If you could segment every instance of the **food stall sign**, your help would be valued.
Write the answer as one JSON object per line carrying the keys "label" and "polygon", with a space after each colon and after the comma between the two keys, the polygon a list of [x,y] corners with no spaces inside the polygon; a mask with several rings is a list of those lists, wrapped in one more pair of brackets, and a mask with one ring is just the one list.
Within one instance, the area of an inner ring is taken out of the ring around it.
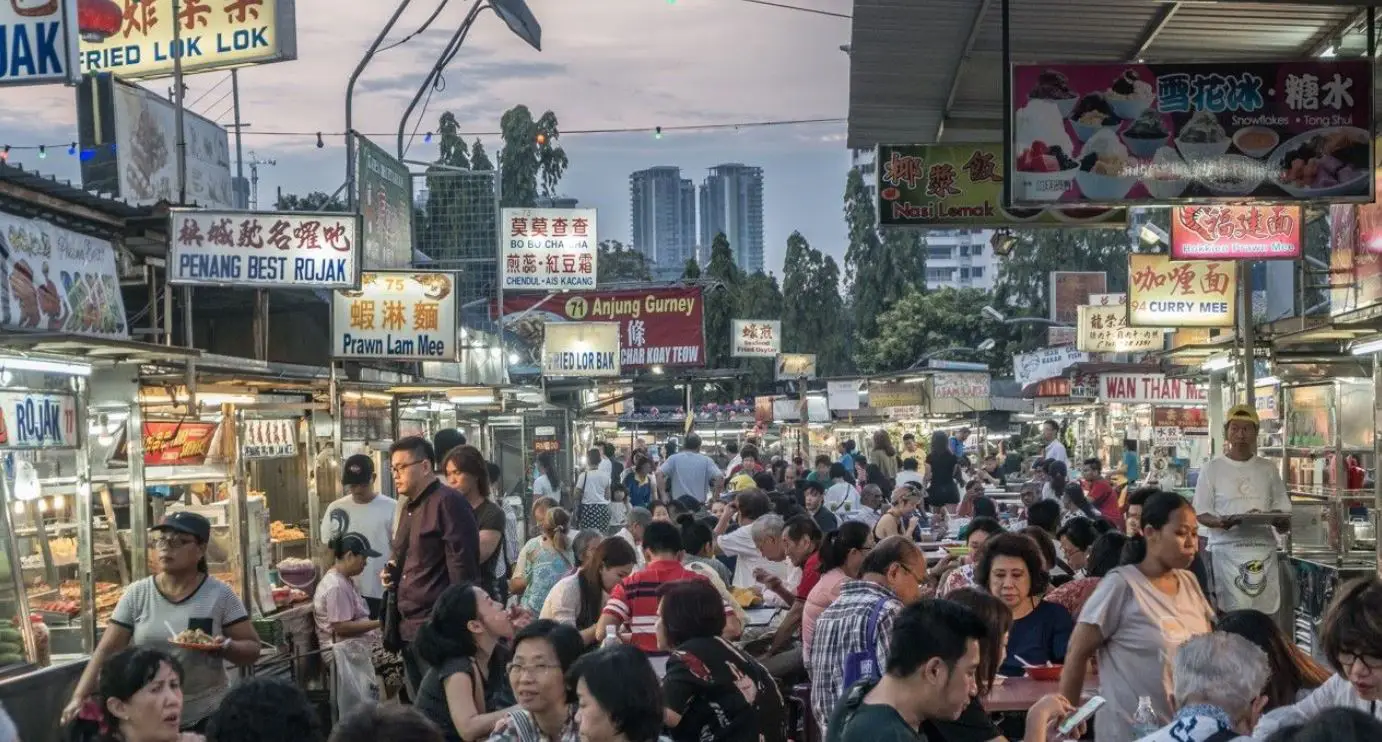
{"label": "food stall sign", "polygon": [[1298,259],[1302,256],[1303,207],[1296,205],[1254,205],[1206,204],[1181,206],[1173,209],[1171,227],[1171,258],[1179,260],[1257,260]]}
{"label": "food stall sign", "polygon": [[286,287],[306,289],[352,288],[359,285],[360,219],[358,215],[334,213],[225,211],[174,209],[169,210],[171,245],[169,282],[182,285],[233,286],[251,288]]}
{"label": "food stall sign", "polygon": [[1373,72],[1370,60],[1311,59],[1280,62],[1226,62],[1146,64],[1036,64],[1012,68],[1012,202],[1018,206],[1085,205],[1160,205],[1175,201],[1373,201]]}
{"label": "food stall sign", "polygon": [[365,271],[360,276],[360,289],[339,289],[334,292],[332,306],[332,357],[348,359],[429,360],[454,360],[457,356],[457,313],[454,273],[441,272],[400,271]]}
{"label": "food stall sign", "polygon": [[0,303],[0,326],[24,331],[46,331],[115,339],[128,339],[128,333],[113,244],[109,241],[81,234],[38,220],[0,214],[0,250],[0,275],[9,274],[4,284],[4,301]]}
{"label": "food stall sign", "polygon": [[555,323],[586,321],[618,322],[621,335],[621,369],[640,369],[658,365],[666,367],[696,367],[705,366],[704,305],[701,287],[678,287],[643,290],[601,291],[571,293],[550,299],[544,294],[506,294],[502,301],[504,327],[519,339],[519,348],[536,363],[541,347],[542,329]]}
{"label": "food stall sign", "polygon": [[1068,347],[1048,348],[1028,353],[1013,355],[1013,365],[1015,380],[1024,387],[1042,380],[1058,376],[1072,365],[1088,361],[1087,353]]}
{"label": "food stall sign", "polygon": [[1153,415],[1153,427],[1174,428],[1180,431],[1183,436],[1208,436],[1209,430],[1207,407],[1154,407],[1152,411]]}
{"label": "food stall sign", "polygon": [[143,424],[144,450],[144,462],[146,466],[171,466],[180,465],[197,466],[203,464],[209,453],[213,437],[218,427],[217,423],[194,421],[150,421]]}
{"label": "food stall sign", "polygon": [[1188,444],[1187,433],[1180,428],[1176,427],[1167,427],[1157,426],[1153,428],[1153,446],[1160,447],[1172,448]]}
{"label": "food stall sign", "polygon": [[1089,297],[1104,292],[1107,286],[1107,275],[1103,272],[1053,271],[1049,274],[1050,319],[1055,322],[1068,325],[1076,323],[1078,306],[1089,304]]}
{"label": "food stall sign", "polygon": [[74,395],[36,392],[0,392],[0,450],[70,449],[80,446],[80,438],[78,434],[76,400]]}
{"label": "food stall sign", "polygon": [[1162,350],[1164,342],[1164,330],[1157,328],[1130,328],[1127,323],[1127,308],[1122,306],[1098,307],[1085,305],[1078,308],[1078,337],[1077,346],[1079,350],[1094,353],[1110,352],[1139,353]]}
{"label": "food stall sign", "polygon": [[1126,293],[1100,293],[1096,294],[1090,294],[1086,303],[1091,306],[1121,306],[1127,304],[1127,297]]}
{"label": "food stall sign", "polygon": [[1072,380],[1064,377],[1042,379],[1034,385],[1034,397],[1040,399],[1065,398],[1069,397],[1072,386]]}
{"label": "food stall sign", "polygon": [[74,85],[82,78],[78,53],[77,34],[71,30],[77,26],[78,0],[12,0],[8,5],[0,6],[0,28],[5,30],[3,42],[6,48],[0,63],[0,87],[34,84],[62,83]]}
{"label": "food stall sign", "polygon": [[247,459],[265,459],[294,457],[297,453],[297,421],[286,419],[266,419],[264,420],[245,420],[244,425],[244,439],[241,446],[242,455]]}
{"label": "food stall sign", "polygon": [[503,234],[501,254],[502,289],[508,291],[580,290],[596,288],[597,264],[597,222],[595,209],[546,209],[504,208],[502,212]]}
{"label": "food stall sign", "polygon": [[354,145],[356,149],[357,197],[362,217],[360,236],[361,258],[365,269],[407,268],[412,263],[414,199],[411,174],[408,167],[365,137],[354,133]]}
{"label": "food stall sign", "polygon": [[1127,210],[1108,208],[1046,208],[1024,209],[1008,208],[1003,205],[1004,154],[1001,144],[995,143],[878,145],[875,182],[878,205],[878,225],[885,227],[932,227],[939,226],[996,227],[1020,225],[1024,228],[1048,227],[1095,226],[1123,228],[1127,221]]}
{"label": "food stall sign", "polygon": [[808,380],[815,379],[817,375],[817,358],[816,354],[784,353],[777,356],[776,365],[776,381]]}
{"label": "food stall sign", "polygon": [[959,373],[948,372],[931,375],[931,391],[932,399],[963,399],[988,398],[990,394],[990,375],[986,373]]}
{"label": "food stall sign", "polygon": [[534,429],[534,453],[538,454],[545,453],[554,453],[560,451],[560,444],[557,438],[557,431],[555,426],[536,426]]}
{"label": "food stall sign", "polygon": [[731,324],[731,357],[765,357],[776,358],[781,351],[781,322],[776,320],[754,320],[732,319]]}
{"label": "food stall sign", "polygon": [[1078,374],[1072,380],[1069,396],[1073,399],[1080,399],[1093,400],[1098,398],[1099,394],[1099,378],[1097,374]]}
{"label": "food stall sign", "polygon": [[1170,378],[1158,373],[1106,373],[1099,376],[1099,400],[1103,402],[1131,404],[1144,403],[1202,405],[1208,403],[1208,395],[1205,388],[1188,379]]}
{"label": "food stall sign", "polygon": [[868,406],[873,409],[924,405],[925,400],[925,392],[924,385],[917,383],[888,383],[870,386],[868,390]]}
{"label": "food stall sign", "polygon": [[620,353],[620,325],[616,322],[568,322],[550,324],[545,328],[542,355],[542,372],[545,377],[617,377],[621,374]]}
{"label": "food stall sign", "polygon": [[1073,326],[1052,326],[1047,329],[1048,342],[1048,346],[1054,347],[1059,346],[1068,346],[1077,344],[1077,328]]}
{"label": "food stall sign", "polygon": [[1237,263],[1221,261],[1173,261],[1168,256],[1159,254],[1130,254],[1129,259],[1129,290],[1128,325],[1134,327],[1174,328],[1179,327],[1233,327],[1236,316],[1237,292]]}
{"label": "food stall sign", "polygon": [[859,389],[861,382],[858,378],[840,381],[827,381],[827,397],[829,410],[852,411],[860,409]]}
{"label": "food stall sign", "polygon": [[1273,386],[1258,386],[1254,398],[1256,410],[1260,420],[1278,420],[1277,389]]}
{"label": "food stall sign", "polygon": [[173,76],[175,58],[181,56],[181,72],[185,74],[297,59],[295,0],[199,0],[157,0],[124,0],[118,4],[123,13],[109,19],[99,14],[82,15],[81,64],[87,74],[108,73],[130,80]]}

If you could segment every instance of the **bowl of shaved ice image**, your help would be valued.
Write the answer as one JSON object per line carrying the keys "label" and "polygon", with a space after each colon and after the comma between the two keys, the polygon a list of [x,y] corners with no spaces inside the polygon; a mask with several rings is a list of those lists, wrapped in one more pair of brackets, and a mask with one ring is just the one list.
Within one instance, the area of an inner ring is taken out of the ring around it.
{"label": "bowl of shaved ice image", "polygon": [[1102,131],[1091,137],[1082,152],[1076,179],[1082,193],[1087,200],[1099,202],[1117,201],[1123,199],[1137,182],[1139,177],[1130,173],[1135,164],[1129,155],[1127,148],[1112,131]]}
{"label": "bowl of shaved ice image", "polygon": [[1121,119],[1128,120],[1135,120],[1148,109],[1155,98],[1154,92],[1150,84],[1141,80],[1136,71],[1130,69],[1125,71],[1121,77],[1113,83],[1105,95],[1114,115]]}
{"label": "bowl of shaved ice image", "polygon": [[1028,94],[1029,101],[1039,100],[1051,102],[1060,111],[1061,118],[1066,118],[1070,116],[1078,99],[1077,93],[1072,89],[1066,76],[1059,71],[1048,69],[1039,73],[1037,83]]}
{"label": "bowl of shaved ice image", "polygon": [[1180,197],[1191,182],[1184,161],[1175,149],[1170,147],[1162,147],[1154,153],[1151,164],[1146,166],[1141,181],[1150,195],[1159,200],[1167,200]]}
{"label": "bowl of shaved ice image", "polygon": [[1214,114],[1199,110],[1181,129],[1175,140],[1177,148],[1187,162],[1210,160],[1216,159],[1225,154],[1233,143]]}
{"label": "bowl of shaved ice image", "polygon": [[1074,148],[1059,107],[1053,100],[1035,99],[1017,111],[1014,122],[1014,147],[1018,153],[1015,163],[1014,194],[1019,202],[1044,202],[1057,201],[1070,190],[1078,165],[1073,156]]}

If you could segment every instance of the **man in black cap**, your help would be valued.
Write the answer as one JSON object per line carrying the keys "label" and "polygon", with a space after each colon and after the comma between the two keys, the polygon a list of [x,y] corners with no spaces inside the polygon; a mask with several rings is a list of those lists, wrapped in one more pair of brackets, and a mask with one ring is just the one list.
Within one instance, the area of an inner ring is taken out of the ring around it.
{"label": "man in black cap", "polygon": [[321,529],[322,542],[327,545],[334,537],[357,536],[369,552],[369,559],[363,572],[356,577],[356,583],[369,608],[371,618],[379,618],[381,614],[383,591],[380,575],[389,559],[397,501],[377,492],[374,460],[369,455],[357,454],[348,458],[343,465],[341,481],[346,494],[329,505],[326,509]]}

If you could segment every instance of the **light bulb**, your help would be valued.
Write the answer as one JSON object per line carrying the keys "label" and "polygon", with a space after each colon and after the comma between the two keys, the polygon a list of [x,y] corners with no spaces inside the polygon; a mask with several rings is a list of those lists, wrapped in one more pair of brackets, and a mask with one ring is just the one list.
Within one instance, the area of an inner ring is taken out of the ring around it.
{"label": "light bulb", "polygon": [[25,511],[23,502],[15,502],[13,510],[16,515],[23,515]]}
{"label": "light bulb", "polygon": [[60,510],[65,509],[66,506],[65,497],[64,495],[57,495],[53,498],[54,504],[54,510]]}
{"label": "light bulb", "polygon": [[45,513],[48,509],[47,505],[47,501],[44,499],[39,499],[37,502],[37,511],[40,513]]}

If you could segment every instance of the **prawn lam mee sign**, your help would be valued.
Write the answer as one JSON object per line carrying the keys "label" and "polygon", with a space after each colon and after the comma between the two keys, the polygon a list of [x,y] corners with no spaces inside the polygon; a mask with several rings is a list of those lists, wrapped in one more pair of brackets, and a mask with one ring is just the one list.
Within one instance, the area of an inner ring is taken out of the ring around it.
{"label": "prawn lam mee sign", "polygon": [[431,360],[454,360],[457,356],[457,312],[454,274],[441,272],[371,271],[361,274],[359,289],[339,289],[334,293],[332,308],[332,356],[345,359]]}
{"label": "prawn lam mee sign", "polygon": [[1237,264],[1225,261],[1174,261],[1164,255],[1134,254],[1129,256],[1129,284],[1128,325],[1135,327],[1232,327],[1235,321]]}
{"label": "prawn lam mee sign", "polygon": [[1302,206],[1270,206],[1211,204],[1176,207],[1173,211],[1171,228],[1171,257],[1178,260],[1252,260],[1299,259],[1302,254]]}
{"label": "prawn lam mee sign", "polygon": [[1273,63],[1232,63],[1018,65],[1013,68],[1013,203],[1022,206],[1081,204],[1156,204],[1170,201],[1319,200],[1369,202],[1373,199],[1372,163],[1373,72],[1369,61],[1316,59]]}
{"label": "prawn lam mee sign", "polygon": [[657,365],[672,367],[697,367],[705,365],[702,289],[697,287],[644,290],[575,293],[547,300],[540,294],[508,294],[503,297],[504,327],[528,344],[530,352],[540,346],[543,329],[560,323],[588,321],[613,322],[619,324],[621,367],[625,369],[639,369]]}

